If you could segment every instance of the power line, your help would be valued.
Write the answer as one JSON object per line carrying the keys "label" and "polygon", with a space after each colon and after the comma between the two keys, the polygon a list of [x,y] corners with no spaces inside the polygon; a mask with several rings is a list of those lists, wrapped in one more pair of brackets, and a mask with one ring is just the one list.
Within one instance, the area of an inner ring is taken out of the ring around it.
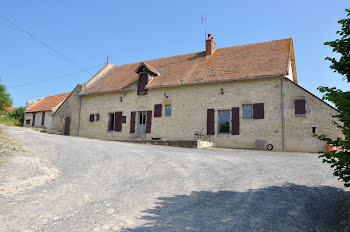
{"label": "power line", "polygon": [[35,36],[31,33],[25,30],[21,27],[7,18],[3,16],[0,15],[0,17],[6,21],[14,26],[17,30],[26,34],[33,39],[36,40],[44,46],[46,47],[58,55],[64,58],[65,61],[74,65],[85,72],[86,72],[91,75],[93,74],[88,71],[88,70],[76,63],[72,60],[60,52],[50,46],[46,43],[41,40],[37,37]]}
{"label": "power line", "polygon": [[[79,71],[77,72],[69,73],[56,76],[48,79],[40,80],[35,82],[31,82],[25,83],[19,85],[13,86],[9,86],[7,87],[12,89],[20,87],[33,85],[38,84],[52,80],[57,79],[63,78],[69,76],[84,72],[85,71]],[[103,65],[105,64],[100,64],[93,67],[87,69],[89,70],[94,69]]]}

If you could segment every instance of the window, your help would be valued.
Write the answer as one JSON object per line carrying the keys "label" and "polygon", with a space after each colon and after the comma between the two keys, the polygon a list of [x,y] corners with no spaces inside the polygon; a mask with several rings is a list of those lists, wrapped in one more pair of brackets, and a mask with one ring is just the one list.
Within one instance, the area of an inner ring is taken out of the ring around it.
{"label": "window", "polygon": [[139,76],[137,90],[137,94],[140,95],[147,95],[148,90],[145,88],[148,82],[148,74],[146,73],[143,73],[139,74]]}
{"label": "window", "polygon": [[27,119],[26,122],[26,124],[30,124],[30,119]]}
{"label": "window", "polygon": [[306,113],[305,106],[305,99],[297,99],[299,100],[295,100],[295,114],[304,114]]}
{"label": "window", "polygon": [[316,127],[312,127],[312,133],[315,134],[316,134]]}
{"label": "window", "polygon": [[171,105],[165,105],[165,116],[170,117],[171,115]]}
{"label": "window", "polygon": [[228,110],[221,110],[223,111],[218,111],[218,133],[229,133],[230,131],[230,111]]}
{"label": "window", "polygon": [[108,131],[113,131],[114,129],[114,113],[109,113],[108,129]]}
{"label": "window", "polygon": [[90,122],[94,122],[94,114],[90,114],[89,120]]}
{"label": "window", "polygon": [[95,114],[95,121],[99,121],[100,114],[99,116],[99,114]]}
{"label": "window", "polygon": [[252,105],[244,105],[242,106],[243,108],[243,119],[252,119]]}

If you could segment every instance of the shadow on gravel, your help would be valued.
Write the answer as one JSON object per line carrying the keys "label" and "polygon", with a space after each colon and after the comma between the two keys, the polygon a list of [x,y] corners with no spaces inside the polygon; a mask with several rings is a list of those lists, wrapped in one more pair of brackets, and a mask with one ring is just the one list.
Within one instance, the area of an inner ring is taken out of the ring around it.
{"label": "shadow on gravel", "polygon": [[336,228],[340,218],[338,211],[343,199],[350,194],[338,188],[323,186],[325,187],[310,187],[299,185],[289,184],[284,186],[276,186],[244,192],[234,192],[230,191],[210,192],[204,191],[194,192],[190,195],[177,195],[173,197],[165,197],[159,198],[158,206],[152,209],[144,210],[145,216],[141,218],[147,221],[144,225],[139,227],[125,230],[130,232],[149,231],[270,231],[343,231]]}

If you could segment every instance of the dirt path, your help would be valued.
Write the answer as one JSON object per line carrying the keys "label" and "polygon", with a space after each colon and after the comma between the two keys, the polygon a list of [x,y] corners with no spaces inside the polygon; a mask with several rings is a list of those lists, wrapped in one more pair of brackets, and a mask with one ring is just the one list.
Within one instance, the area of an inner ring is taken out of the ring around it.
{"label": "dirt path", "polygon": [[332,176],[332,170],[318,159],[316,154],[308,154],[228,150],[215,149],[211,150],[198,150],[103,141],[46,134],[30,130],[0,126],[7,133],[22,143],[24,148],[29,149],[28,155],[20,155],[36,159],[48,169],[40,172],[54,173],[57,169],[57,175],[39,184],[14,193],[0,195],[0,231],[332,231],[337,221],[337,207],[348,193],[342,188],[342,184]]}

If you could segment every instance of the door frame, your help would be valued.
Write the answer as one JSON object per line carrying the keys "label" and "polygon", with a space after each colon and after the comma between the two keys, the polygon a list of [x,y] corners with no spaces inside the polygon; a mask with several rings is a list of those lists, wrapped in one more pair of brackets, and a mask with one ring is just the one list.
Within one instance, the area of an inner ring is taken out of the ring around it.
{"label": "door frame", "polygon": [[64,132],[63,134],[66,135],[70,135],[70,128],[71,118],[69,117],[65,117]]}
{"label": "door frame", "polygon": [[[137,135],[145,135],[146,133],[146,122],[147,112],[145,111],[138,111],[137,114],[138,112],[137,121]],[[141,115],[143,115],[143,118],[141,118]],[[141,124],[141,121],[142,119],[143,123]],[[143,126],[141,128],[140,124],[141,125]],[[142,132],[141,130],[142,128]]]}

